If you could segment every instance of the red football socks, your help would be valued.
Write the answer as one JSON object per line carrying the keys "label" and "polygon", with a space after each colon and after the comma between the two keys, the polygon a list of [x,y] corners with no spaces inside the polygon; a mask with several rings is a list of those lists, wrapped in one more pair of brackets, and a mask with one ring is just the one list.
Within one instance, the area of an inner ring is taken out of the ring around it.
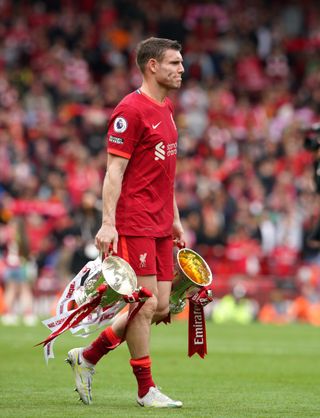
{"label": "red football socks", "polygon": [[151,373],[151,360],[149,356],[147,356],[137,359],[131,359],[130,362],[131,365],[138,384],[138,395],[140,398],[146,395],[151,387],[155,387],[156,386],[153,381]]}
{"label": "red football socks", "polygon": [[94,365],[105,355],[110,351],[117,347],[122,341],[122,339],[116,335],[111,326],[103,331],[96,340],[92,342],[90,346],[84,349],[83,354],[84,359],[90,363]]}

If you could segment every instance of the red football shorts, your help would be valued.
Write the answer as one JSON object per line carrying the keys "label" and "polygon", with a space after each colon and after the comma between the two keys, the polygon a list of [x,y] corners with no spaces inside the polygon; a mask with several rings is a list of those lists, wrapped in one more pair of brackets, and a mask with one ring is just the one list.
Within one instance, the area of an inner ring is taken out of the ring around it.
{"label": "red football shorts", "polygon": [[157,281],[172,281],[173,277],[173,242],[172,237],[157,238],[125,236],[119,236],[118,249],[117,255],[126,260],[134,270],[137,276],[156,275],[157,277]]}

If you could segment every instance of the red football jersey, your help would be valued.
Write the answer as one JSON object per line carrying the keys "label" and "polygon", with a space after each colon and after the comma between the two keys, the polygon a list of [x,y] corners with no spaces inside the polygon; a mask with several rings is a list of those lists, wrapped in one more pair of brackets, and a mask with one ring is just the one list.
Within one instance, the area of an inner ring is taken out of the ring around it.
{"label": "red football jersey", "polygon": [[172,103],[168,98],[161,104],[137,90],[124,98],[115,109],[112,115],[107,133],[108,147],[108,153],[114,154],[130,160],[124,175],[121,194],[116,208],[116,226],[119,234],[123,235],[138,236],[161,237],[171,235],[172,231],[173,214],[174,181],[176,165],[177,141],[178,136],[172,113],[173,109]]}

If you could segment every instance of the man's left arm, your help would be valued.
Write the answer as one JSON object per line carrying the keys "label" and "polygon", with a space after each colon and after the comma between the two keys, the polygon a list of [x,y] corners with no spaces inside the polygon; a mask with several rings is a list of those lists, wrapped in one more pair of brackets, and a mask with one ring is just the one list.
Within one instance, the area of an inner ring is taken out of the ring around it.
{"label": "man's left arm", "polygon": [[173,230],[173,239],[178,241],[183,242],[183,234],[184,232],[183,227],[181,223],[180,216],[176,201],[175,194],[174,196],[173,207],[174,211]]}

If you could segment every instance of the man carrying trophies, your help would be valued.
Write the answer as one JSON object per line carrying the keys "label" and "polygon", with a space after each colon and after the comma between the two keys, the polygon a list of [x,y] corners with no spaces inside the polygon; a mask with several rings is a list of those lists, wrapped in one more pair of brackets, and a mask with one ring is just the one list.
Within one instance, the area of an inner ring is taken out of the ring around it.
{"label": "man carrying trophies", "polygon": [[[110,247],[114,253],[127,261],[133,268],[137,276],[138,284],[151,291],[153,296],[148,299],[136,315],[129,322],[127,313],[120,315],[112,325],[104,330],[90,346],[83,348],[75,348],[69,351],[67,360],[72,367],[80,399],[86,404],[92,403],[91,386],[94,367],[101,358],[125,340],[128,346],[131,357],[130,363],[138,385],[137,403],[144,407],[174,408],[181,407],[183,402],[173,400],[161,392],[154,382],[151,371],[151,361],[149,344],[151,323],[167,318],[169,311],[169,299],[173,274],[173,239],[182,240],[183,231],[174,195],[174,183],[178,135],[173,116],[173,105],[167,95],[170,90],[178,89],[181,85],[184,68],[182,63],[181,46],[177,41],[153,37],[143,41],[138,45],[136,61],[143,78],[141,87],[124,98],[115,109],[112,115],[107,133],[108,153],[107,171],[104,179],[102,195],[103,205],[102,225],[96,236],[96,246],[103,254],[108,254]],[[130,306],[129,314],[135,308]]]}

